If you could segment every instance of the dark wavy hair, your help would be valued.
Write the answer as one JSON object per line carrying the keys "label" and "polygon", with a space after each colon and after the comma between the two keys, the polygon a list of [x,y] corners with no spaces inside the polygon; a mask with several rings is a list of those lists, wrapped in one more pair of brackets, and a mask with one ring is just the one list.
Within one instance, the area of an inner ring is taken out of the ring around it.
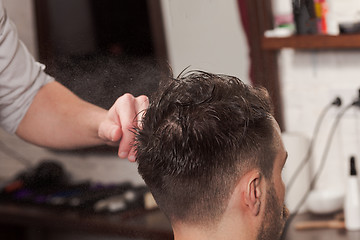
{"label": "dark wavy hair", "polygon": [[206,224],[216,221],[221,217],[236,183],[245,172],[256,167],[267,178],[271,178],[275,153],[274,147],[272,142],[274,131],[272,116],[272,108],[268,94],[263,88],[255,88],[247,85],[235,77],[224,75],[213,74],[201,71],[191,71],[176,78],[170,77],[161,83],[159,89],[152,98],[142,122],[142,130],[138,129],[135,143],[137,154],[138,170],[153,194],[159,206],[171,221]]}

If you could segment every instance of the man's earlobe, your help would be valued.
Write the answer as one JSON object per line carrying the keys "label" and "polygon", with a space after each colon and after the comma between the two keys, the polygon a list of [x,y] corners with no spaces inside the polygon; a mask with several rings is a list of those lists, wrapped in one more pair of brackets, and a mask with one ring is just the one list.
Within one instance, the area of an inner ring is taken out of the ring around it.
{"label": "man's earlobe", "polygon": [[245,201],[251,212],[254,216],[255,216],[259,215],[261,207],[261,197],[262,193],[261,184],[261,174],[258,172],[251,174],[249,179],[248,181],[248,185],[247,190],[245,196]]}

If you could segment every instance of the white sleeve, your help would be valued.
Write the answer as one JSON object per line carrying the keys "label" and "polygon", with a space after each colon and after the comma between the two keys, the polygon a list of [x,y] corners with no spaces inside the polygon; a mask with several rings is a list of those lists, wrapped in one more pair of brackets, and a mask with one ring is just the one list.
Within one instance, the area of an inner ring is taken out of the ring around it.
{"label": "white sleeve", "polygon": [[45,66],[35,61],[23,43],[18,38],[16,27],[7,17],[2,1],[0,0],[0,126],[10,133],[15,133],[16,130],[19,124],[26,113],[34,97],[40,88],[47,83],[54,80],[53,78],[44,72]]}

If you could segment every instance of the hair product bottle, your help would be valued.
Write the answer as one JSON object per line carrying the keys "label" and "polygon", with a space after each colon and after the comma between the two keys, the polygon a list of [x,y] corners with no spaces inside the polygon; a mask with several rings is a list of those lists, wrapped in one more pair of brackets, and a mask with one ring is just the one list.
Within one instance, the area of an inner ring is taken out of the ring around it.
{"label": "hair product bottle", "polygon": [[350,160],[350,175],[348,176],[347,185],[344,208],[345,220],[345,225],[347,230],[360,230],[360,192],[359,185],[356,168],[355,163],[355,157],[351,157]]}

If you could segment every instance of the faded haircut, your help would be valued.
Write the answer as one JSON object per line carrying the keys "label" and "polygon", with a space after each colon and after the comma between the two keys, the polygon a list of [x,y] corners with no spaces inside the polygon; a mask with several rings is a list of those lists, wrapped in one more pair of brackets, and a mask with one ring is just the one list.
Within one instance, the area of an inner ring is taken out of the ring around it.
{"label": "faded haircut", "polygon": [[153,96],[142,122],[142,130],[138,129],[135,143],[137,154],[138,170],[153,194],[160,208],[168,217],[172,223],[178,221],[186,223],[205,224],[211,224],[220,219],[227,205],[230,195],[243,174],[252,169],[257,168],[267,179],[271,178],[275,153],[273,139],[274,130],[272,116],[272,108],[267,91],[262,88],[255,88],[247,85],[235,77],[198,71],[191,71],[176,78],[170,77],[161,83],[159,89]]}

